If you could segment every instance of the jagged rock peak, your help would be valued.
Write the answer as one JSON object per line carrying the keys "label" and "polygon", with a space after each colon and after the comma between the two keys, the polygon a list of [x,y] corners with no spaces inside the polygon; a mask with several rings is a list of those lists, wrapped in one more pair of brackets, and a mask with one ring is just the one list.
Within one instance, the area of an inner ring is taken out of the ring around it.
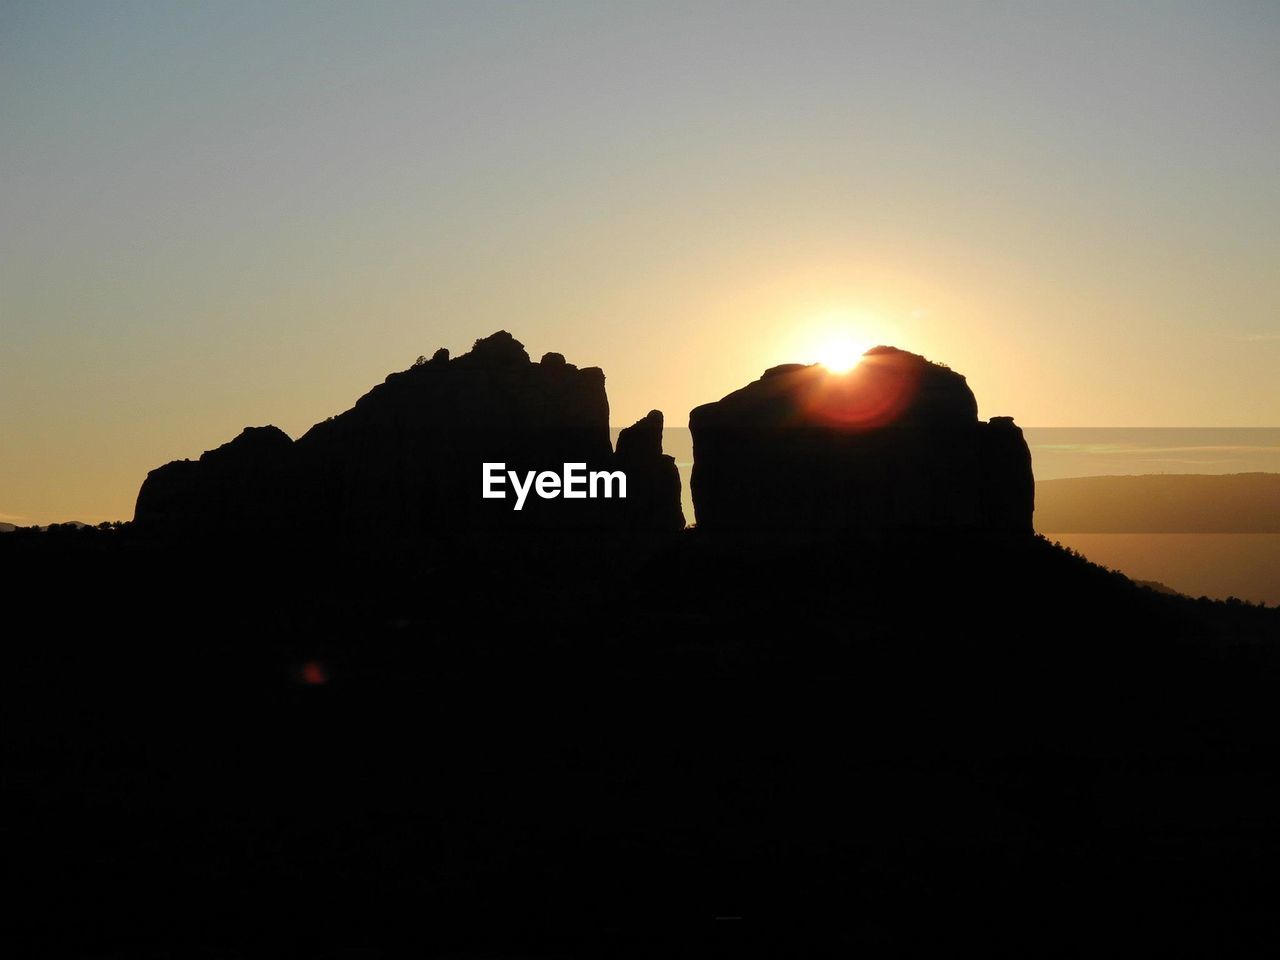
{"label": "jagged rock peak", "polygon": [[471,351],[454,361],[469,365],[492,367],[500,367],[530,364],[530,358],[523,344],[506,331],[498,331],[490,336],[476,340]]}
{"label": "jagged rock peak", "polygon": [[685,520],[680,502],[681,481],[674,458],[662,452],[664,418],[660,411],[653,410],[632,425],[621,430],[616,443],[615,460],[618,467],[625,470],[634,491],[629,509],[639,521],[641,526],[652,530],[674,532],[684,528]]}
{"label": "jagged rock peak", "polygon": [[228,459],[245,459],[274,454],[289,448],[293,445],[292,439],[281,429],[273,425],[266,425],[258,427],[247,426],[233,439],[214,449],[204,452],[200,457],[200,461],[214,461]]}
{"label": "jagged rock peak", "polygon": [[[323,534],[336,540],[395,549],[481,536],[494,537],[544,531],[552,541],[565,530],[603,542],[667,535],[682,528],[679,475],[673,460],[661,453],[661,415],[655,413],[628,431],[621,458],[610,443],[608,403],[603,372],[597,367],[577,368],[558,353],[546,353],[536,365],[511,333],[501,331],[476,341],[471,351],[452,360],[444,349],[387,378],[358,399],[351,409],[318,423],[295,442],[275,427],[253,428],[197,461],[181,461],[152,471],[140,492],[134,519],[157,532],[254,530],[293,537]],[[569,463],[612,472],[626,459],[627,495],[580,504],[568,498],[538,496],[515,511],[510,497],[486,496],[481,467],[501,462],[507,471],[558,471]]]}
{"label": "jagged rock peak", "polygon": [[616,452],[620,458],[656,458],[662,456],[662,436],[664,421],[662,411],[652,410],[634,424],[621,430],[617,439]]}

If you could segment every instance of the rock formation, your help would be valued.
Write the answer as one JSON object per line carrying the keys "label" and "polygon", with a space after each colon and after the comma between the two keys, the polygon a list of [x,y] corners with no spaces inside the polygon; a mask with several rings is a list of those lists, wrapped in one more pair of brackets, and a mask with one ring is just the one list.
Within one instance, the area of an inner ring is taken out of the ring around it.
{"label": "rock formation", "polygon": [[664,530],[684,528],[685,520],[681,506],[681,482],[674,457],[662,453],[664,417],[660,411],[654,410],[620,433],[616,445],[616,468],[625,472],[633,488],[629,508],[638,527]]}
{"label": "rock formation", "polygon": [[1028,446],[1010,417],[979,421],[976,401],[963,375],[891,346],[868,350],[860,364],[847,374],[834,374],[819,365],[784,365],[767,370],[760,379],[714,403],[699,406],[689,415],[695,458],[691,486],[697,523],[702,529],[749,528],[798,531],[922,529],[972,529],[1031,534],[1035,489]]}
{"label": "rock formation", "polygon": [[[683,527],[675,462],[661,453],[661,413],[654,412],[624,433],[616,456],[610,444],[605,378],[600,368],[579,368],[552,352],[536,364],[508,332],[477,340],[471,352],[453,359],[443,349],[375,387],[346,412],[315,425],[295,443],[275,427],[250,428],[235,440],[195,461],[179,461],[151,471],[139,492],[135,519],[141,527],[171,532],[253,528],[288,533],[324,532],[341,540],[388,546],[411,546],[440,538],[518,529],[604,531],[619,534],[667,534]],[[574,500],[529,498],[517,513],[511,501],[481,497],[483,462],[504,462],[508,471],[561,470],[564,463],[585,463],[588,470],[625,470],[629,476],[627,500]]]}
{"label": "rock formation", "polygon": [[175,461],[150,471],[139,492],[134,519],[154,529],[195,534],[207,534],[230,529],[258,531],[278,530],[284,522],[281,506],[292,472],[293,441],[275,426],[247,427],[235,439],[201,455],[197,461]]}

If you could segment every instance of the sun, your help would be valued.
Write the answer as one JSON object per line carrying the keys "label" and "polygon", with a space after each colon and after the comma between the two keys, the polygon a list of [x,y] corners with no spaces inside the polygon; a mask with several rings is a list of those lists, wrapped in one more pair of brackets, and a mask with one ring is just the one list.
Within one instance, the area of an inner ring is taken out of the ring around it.
{"label": "sun", "polygon": [[837,374],[846,373],[855,367],[871,344],[854,336],[846,334],[838,334],[830,337],[821,343],[816,351],[817,361],[829,371]]}

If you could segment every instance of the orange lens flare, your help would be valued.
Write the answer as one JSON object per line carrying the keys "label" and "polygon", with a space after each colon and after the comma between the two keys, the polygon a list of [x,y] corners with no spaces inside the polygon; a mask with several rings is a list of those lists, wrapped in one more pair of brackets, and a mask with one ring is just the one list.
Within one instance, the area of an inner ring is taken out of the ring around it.
{"label": "orange lens flare", "polygon": [[856,431],[875,429],[893,424],[907,410],[916,394],[918,374],[892,354],[869,353],[847,373],[828,372],[826,376],[815,378],[805,401],[807,412],[828,424]]}
{"label": "orange lens flare", "polygon": [[311,660],[303,664],[299,671],[299,677],[302,683],[309,686],[319,686],[327,684],[329,680],[328,672],[322,662]]}

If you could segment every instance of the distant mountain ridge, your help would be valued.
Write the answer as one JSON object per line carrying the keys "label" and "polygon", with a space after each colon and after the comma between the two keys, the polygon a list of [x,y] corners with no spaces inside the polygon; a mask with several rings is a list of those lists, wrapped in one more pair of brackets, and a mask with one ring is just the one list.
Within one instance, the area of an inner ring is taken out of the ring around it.
{"label": "distant mountain ridge", "polygon": [[1037,481],[1036,488],[1036,529],[1048,533],[1280,533],[1280,473],[1242,473],[1238,474],[1169,474],[1085,477]]}

